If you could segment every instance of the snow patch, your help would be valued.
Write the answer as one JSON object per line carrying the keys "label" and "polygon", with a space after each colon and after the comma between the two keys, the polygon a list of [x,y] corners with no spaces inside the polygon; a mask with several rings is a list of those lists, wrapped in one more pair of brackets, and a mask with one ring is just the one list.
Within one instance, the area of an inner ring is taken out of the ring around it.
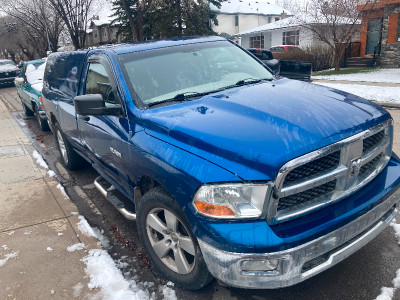
{"label": "snow patch", "polygon": [[50,247],[46,247],[48,248],[46,250],[50,252],[54,250]]}
{"label": "snow patch", "polygon": [[0,259],[0,267],[2,267],[6,264],[9,259],[17,257],[19,253],[19,251],[15,251],[5,255],[5,259]]}
{"label": "snow patch", "polygon": [[87,221],[83,216],[79,216],[80,222],[76,225],[78,225],[78,229],[82,232],[81,233],[89,237],[93,237],[97,238],[102,246],[107,249],[110,247],[110,243],[108,239],[102,235],[103,232],[96,228],[93,228],[89,225]]}
{"label": "snow patch", "polygon": [[56,293],[54,292],[56,291],[52,290],[49,292],[53,295]]}
{"label": "snow patch", "polygon": [[24,235],[29,235],[33,232],[31,231],[28,231],[24,232]]}
{"label": "snow patch", "polygon": [[326,75],[320,74],[322,75],[313,76],[312,79],[331,80],[349,81],[366,82],[375,82],[396,83],[400,83],[400,69],[393,69],[387,68],[389,69],[382,69],[374,70],[367,72],[358,73],[350,74]]}
{"label": "snow patch", "polygon": [[53,171],[51,170],[50,169],[47,173],[49,177],[55,177],[56,175],[57,174]]}
{"label": "snow patch", "polygon": [[78,212],[71,212],[72,215],[78,215]]}
{"label": "snow patch", "polygon": [[68,195],[67,195],[63,186],[59,183],[56,187],[58,188],[66,199],[69,199]]}
{"label": "snow patch", "polygon": [[8,250],[8,249],[7,245],[2,245],[3,250],[6,250],[4,251]]}
{"label": "snow patch", "polygon": [[91,249],[87,257],[83,258],[82,260],[86,265],[85,271],[90,277],[90,281],[88,285],[89,289],[100,288],[101,298],[113,300],[120,299],[150,299],[150,296],[148,292],[140,289],[134,281],[129,282],[125,279],[109,254],[105,250],[95,249]]}
{"label": "snow patch", "polygon": [[83,284],[79,282],[79,283],[72,287],[73,291],[73,294],[74,298],[79,298],[81,294],[83,288]]}
{"label": "snow patch", "polygon": [[383,102],[400,103],[400,87],[390,87],[363,85],[352,84],[330,83],[316,82],[317,84],[336,89],[340,90],[356,95],[369,100],[374,100],[379,102]]}
{"label": "snow patch", "polygon": [[176,294],[174,290],[167,286],[161,286],[160,289],[164,297],[164,299],[173,300],[177,300],[177,298]]}
{"label": "snow patch", "polygon": [[15,232],[16,231],[12,231],[7,234],[10,235],[10,236],[14,234]]}
{"label": "snow patch", "polygon": [[[377,296],[376,300],[392,300],[395,292],[399,287],[400,289],[400,270],[399,268],[396,272],[396,277],[392,280],[393,286],[394,287],[382,287],[381,290],[381,294]],[[400,244],[400,224],[397,224],[395,219],[394,218],[390,224],[390,225],[394,230],[395,231],[395,235],[397,239],[399,244]]]}
{"label": "snow patch", "polygon": [[19,121],[19,124],[22,126],[27,126],[27,124],[23,121]]}
{"label": "snow patch", "polygon": [[63,236],[63,233],[58,233],[58,236]]}
{"label": "snow patch", "polygon": [[48,166],[41,155],[35,150],[34,150],[32,154],[35,159],[36,159],[36,163],[40,165],[42,167],[46,169],[50,168]]}
{"label": "snow patch", "polygon": [[70,252],[72,252],[82,250],[86,248],[85,244],[83,243],[78,243],[76,244],[75,244],[71,246],[67,247],[67,251]]}

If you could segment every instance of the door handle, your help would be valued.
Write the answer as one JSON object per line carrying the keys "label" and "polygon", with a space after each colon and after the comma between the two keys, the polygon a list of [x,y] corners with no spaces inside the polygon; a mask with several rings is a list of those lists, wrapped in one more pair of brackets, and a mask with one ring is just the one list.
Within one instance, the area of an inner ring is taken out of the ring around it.
{"label": "door handle", "polygon": [[79,118],[87,122],[91,119],[90,118],[89,116],[79,115]]}

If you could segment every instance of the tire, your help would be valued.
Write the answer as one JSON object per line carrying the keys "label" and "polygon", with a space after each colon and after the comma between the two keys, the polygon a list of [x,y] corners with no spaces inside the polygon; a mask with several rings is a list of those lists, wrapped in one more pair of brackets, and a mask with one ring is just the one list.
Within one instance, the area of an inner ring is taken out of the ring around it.
{"label": "tire", "polygon": [[[137,211],[137,226],[139,235],[143,245],[155,267],[169,280],[182,287],[189,290],[196,290],[201,288],[208,284],[213,278],[209,272],[204,260],[196,238],[191,231],[186,217],[180,207],[175,201],[165,190],[160,187],[155,187],[141,198],[138,204]],[[180,258],[175,259],[175,254],[178,254]]]}
{"label": "tire", "polygon": [[23,105],[24,111],[26,116],[33,116],[34,114],[34,112],[29,108],[28,108],[26,104],[22,102],[22,107]]}
{"label": "tire", "polygon": [[61,158],[62,163],[69,169],[71,170],[75,170],[79,168],[83,165],[83,159],[75,152],[66,138],[60,129],[58,124],[56,124],[55,129],[55,135],[57,147],[59,151]]}
{"label": "tire", "polygon": [[38,108],[35,104],[34,106],[35,114],[38,122],[42,131],[49,131],[50,129],[46,118],[46,120],[43,120],[40,116]]}

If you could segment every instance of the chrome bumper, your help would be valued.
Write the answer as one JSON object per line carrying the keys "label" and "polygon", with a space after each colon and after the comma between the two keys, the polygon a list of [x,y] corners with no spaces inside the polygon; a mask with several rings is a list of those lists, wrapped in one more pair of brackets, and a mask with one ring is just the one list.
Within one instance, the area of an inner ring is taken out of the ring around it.
{"label": "chrome bumper", "polygon": [[[357,219],[326,235],[307,243],[294,248],[279,252],[269,253],[236,253],[219,250],[199,239],[199,244],[209,270],[213,276],[222,282],[235,287],[257,289],[272,289],[290,286],[305,280],[331,267],[351,255],[369,242],[385,229],[398,212],[399,200],[399,193],[395,192],[382,203]],[[276,269],[271,271],[242,271],[243,261],[278,260],[278,265]]]}

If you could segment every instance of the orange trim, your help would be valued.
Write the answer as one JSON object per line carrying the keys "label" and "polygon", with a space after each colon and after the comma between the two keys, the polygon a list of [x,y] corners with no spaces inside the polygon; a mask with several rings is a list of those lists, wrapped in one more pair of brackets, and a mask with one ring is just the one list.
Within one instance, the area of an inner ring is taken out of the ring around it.
{"label": "orange trim", "polygon": [[218,205],[205,203],[200,201],[195,201],[195,205],[199,211],[205,214],[213,216],[235,216],[235,214],[232,210],[232,209],[226,206],[222,205]]}
{"label": "orange trim", "polygon": [[397,34],[398,18],[398,14],[396,13],[389,15],[388,30],[388,35],[387,42],[388,44],[395,43],[397,42],[396,37],[397,39]]}

